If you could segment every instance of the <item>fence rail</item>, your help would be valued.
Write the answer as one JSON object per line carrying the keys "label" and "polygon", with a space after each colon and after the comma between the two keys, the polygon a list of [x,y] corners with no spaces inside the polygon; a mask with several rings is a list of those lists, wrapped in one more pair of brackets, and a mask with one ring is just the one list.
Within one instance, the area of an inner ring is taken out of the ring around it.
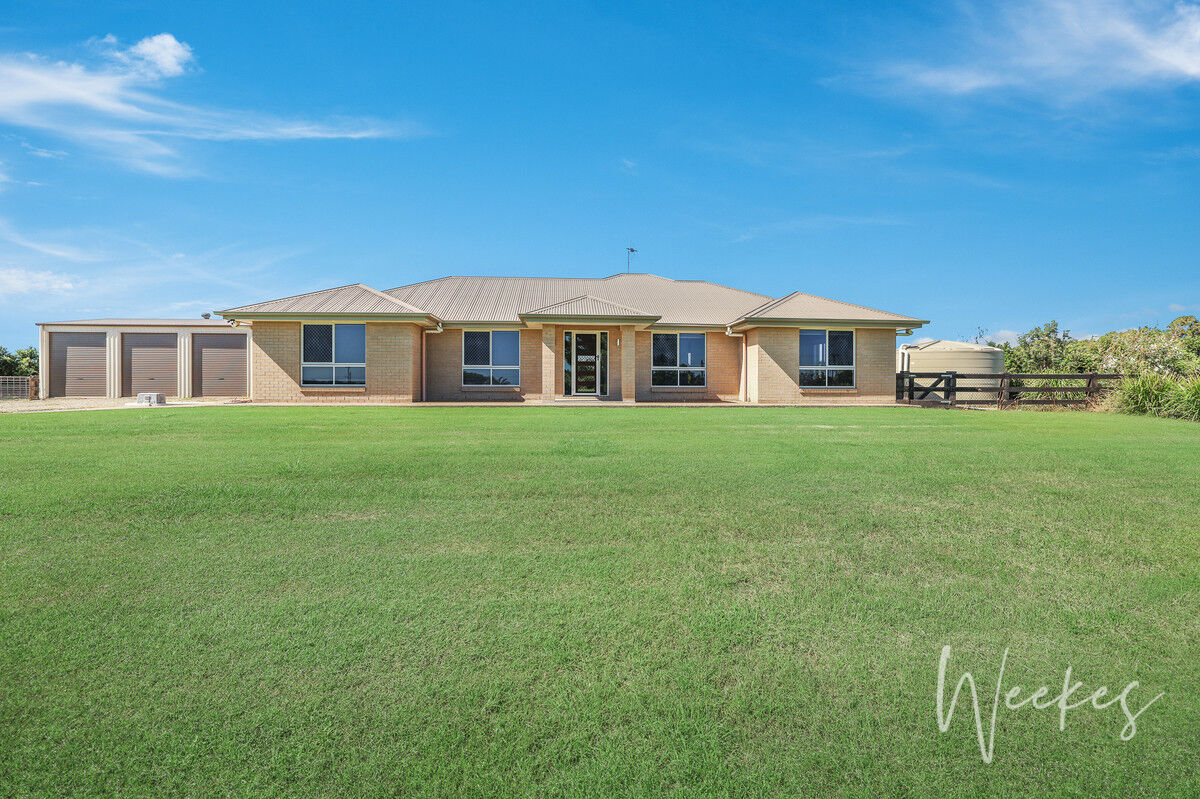
{"label": "fence rail", "polygon": [[0,400],[11,399],[27,400],[36,398],[37,390],[37,378],[25,376],[0,376]]}
{"label": "fence rail", "polygon": [[[1093,403],[1106,391],[1112,388],[1111,382],[1122,378],[1120,374],[1083,373],[1065,374],[994,373],[918,372],[902,371],[897,373],[896,392],[897,402],[912,404],[959,405],[996,405],[1001,408],[1016,405],[1083,405]],[[1048,385],[1036,381],[1081,382],[1081,385]],[[965,380],[974,384],[960,384]],[[976,398],[975,394],[988,395]]]}

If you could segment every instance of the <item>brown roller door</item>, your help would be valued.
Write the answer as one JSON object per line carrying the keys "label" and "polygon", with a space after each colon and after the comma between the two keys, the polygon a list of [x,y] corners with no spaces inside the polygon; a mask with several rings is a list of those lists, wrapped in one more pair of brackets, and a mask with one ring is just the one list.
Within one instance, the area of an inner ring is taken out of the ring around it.
{"label": "brown roller door", "polygon": [[247,367],[246,354],[246,336],[239,334],[193,334],[192,339],[193,344],[192,367],[193,371],[192,388],[194,396],[245,396]]}
{"label": "brown roller door", "polygon": [[177,335],[173,333],[145,333],[131,334],[122,334],[122,396],[133,396],[142,392],[156,392],[171,396],[177,396],[178,357],[177,352]]}
{"label": "brown roller door", "polygon": [[50,333],[49,395],[54,397],[69,396],[106,396],[106,334],[98,333]]}

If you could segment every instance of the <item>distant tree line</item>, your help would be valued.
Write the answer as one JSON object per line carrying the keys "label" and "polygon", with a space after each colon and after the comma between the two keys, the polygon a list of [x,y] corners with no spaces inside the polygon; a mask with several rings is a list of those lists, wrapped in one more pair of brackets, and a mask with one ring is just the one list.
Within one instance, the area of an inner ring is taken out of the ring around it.
{"label": "distant tree line", "polygon": [[38,352],[36,347],[32,346],[12,352],[0,346],[0,376],[33,376],[38,374]]}
{"label": "distant tree line", "polygon": [[1200,323],[1194,315],[1179,316],[1164,328],[1149,326],[1107,333],[1094,338],[1075,339],[1054,320],[1018,336],[1016,343],[988,343],[1003,350],[1006,370],[1015,373],[1117,373],[1125,376],[1102,405],[1102,409],[1126,413],[1200,421]]}
{"label": "distant tree line", "polygon": [[1003,351],[1006,371],[1021,373],[1118,373],[1130,375],[1148,373],[1177,377],[1200,376],[1200,323],[1194,315],[1179,316],[1164,328],[1148,326],[1122,331],[1115,331],[1093,338],[1075,339],[1054,320],[1018,336],[1016,343],[987,341],[989,345],[997,347]]}

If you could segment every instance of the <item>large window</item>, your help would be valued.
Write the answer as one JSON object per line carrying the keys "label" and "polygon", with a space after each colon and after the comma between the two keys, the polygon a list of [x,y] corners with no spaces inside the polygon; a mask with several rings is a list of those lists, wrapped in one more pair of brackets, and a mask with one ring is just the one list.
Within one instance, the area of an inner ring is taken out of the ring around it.
{"label": "large window", "polygon": [[850,330],[799,330],[799,385],[803,387],[824,387],[851,388],[855,387],[854,331]]}
{"label": "large window", "polygon": [[463,331],[463,356],[462,385],[467,386],[520,386],[520,333],[516,331]]}
{"label": "large window", "polygon": [[658,387],[704,387],[706,383],[706,336],[702,333],[653,333],[652,338],[652,360],[651,385]]}
{"label": "large window", "polygon": [[365,386],[365,324],[304,324],[302,330],[301,384],[307,386]]}

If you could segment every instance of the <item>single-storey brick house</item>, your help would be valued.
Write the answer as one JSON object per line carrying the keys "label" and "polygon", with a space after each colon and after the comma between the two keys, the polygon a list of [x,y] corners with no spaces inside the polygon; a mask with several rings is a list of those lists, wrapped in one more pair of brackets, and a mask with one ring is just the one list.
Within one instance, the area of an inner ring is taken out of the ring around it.
{"label": "single-storey brick house", "polygon": [[708,282],[672,280],[648,274],[618,274],[602,279],[562,278],[448,277],[382,291],[357,284],[220,311],[225,320],[250,327],[251,398],[264,401],[553,401],[557,400],[798,402],[805,395],[895,396],[895,335],[923,325],[926,321],[797,292],[777,299]]}
{"label": "single-storey brick house", "polygon": [[756,403],[795,403],[823,397],[894,398],[896,333],[909,333],[927,321],[797,292],[779,299],[703,281],[673,280],[647,274],[618,274],[602,279],[564,278],[448,277],[382,291],[356,284],[219,311],[224,320],[128,319],[41,323],[42,396],[128,396],[144,390],[175,396],[245,396],[264,402],[567,401],[738,401]]}

